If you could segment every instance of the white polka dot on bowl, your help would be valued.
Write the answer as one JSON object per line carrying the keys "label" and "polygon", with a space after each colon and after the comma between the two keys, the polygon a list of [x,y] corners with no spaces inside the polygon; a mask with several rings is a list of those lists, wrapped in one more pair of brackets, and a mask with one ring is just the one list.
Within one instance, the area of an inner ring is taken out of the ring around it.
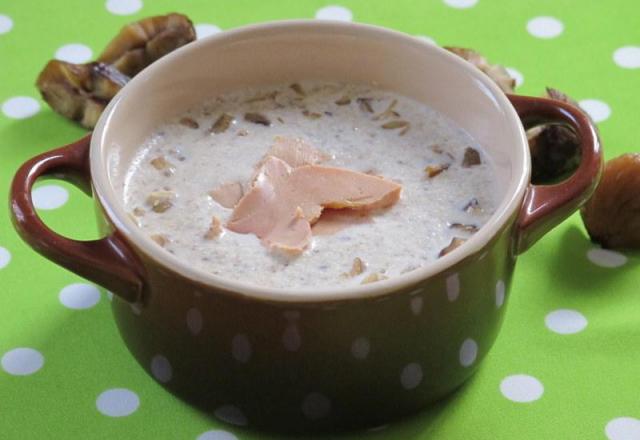
{"label": "white polka dot on bowl", "polygon": [[186,320],[187,326],[190,332],[194,335],[198,335],[202,331],[203,323],[203,318],[201,312],[196,308],[192,308],[187,311]]}
{"label": "white polka dot on bowl", "polygon": [[456,272],[455,274],[448,276],[446,280],[446,288],[448,300],[452,302],[458,298],[460,291],[460,283],[459,276]]}
{"label": "white polka dot on bowl", "polygon": [[241,363],[246,363],[250,360],[252,353],[252,347],[249,340],[247,336],[243,334],[238,334],[233,337],[231,344],[231,349],[232,355],[234,359]]}
{"label": "white polka dot on bowl", "polygon": [[352,355],[355,359],[362,360],[366,359],[368,357],[370,350],[370,340],[364,337],[359,337],[354,340],[351,347],[351,351]]}
{"label": "white polka dot on bowl", "polygon": [[419,386],[422,381],[423,377],[423,373],[422,368],[418,363],[409,363],[402,369],[400,377],[400,381],[403,388],[410,390],[415,388]]}
{"label": "white polka dot on bowl", "polygon": [[478,351],[478,346],[476,342],[472,339],[468,337],[463,343],[460,348],[459,353],[459,360],[460,364],[464,367],[468,367],[472,365],[475,361],[477,357]]}
{"label": "white polka dot on bowl", "polygon": [[421,313],[423,306],[423,298],[421,297],[415,297],[410,299],[410,307],[412,314],[416,315],[417,316]]}
{"label": "white polka dot on bowl", "polygon": [[157,355],[152,358],[150,367],[153,375],[159,382],[163,383],[167,383],[172,379],[173,373],[173,369],[169,361],[165,356],[161,355]]}
{"label": "white polka dot on bowl", "polygon": [[287,351],[295,352],[300,349],[302,341],[300,333],[296,324],[291,324],[286,327],[284,332],[282,338],[283,345]]}
{"label": "white polka dot on bowl", "polygon": [[214,415],[219,419],[227,423],[232,424],[238,426],[245,426],[248,424],[248,420],[242,411],[237,407],[233,405],[224,405],[219,407],[214,411]]}
{"label": "white polka dot on bowl", "polygon": [[495,293],[495,303],[497,308],[501,308],[504,303],[506,289],[505,284],[503,280],[499,280],[496,284]]}
{"label": "white polka dot on bowl", "polygon": [[328,416],[331,410],[331,403],[329,399],[321,393],[314,392],[307,395],[302,402],[302,412],[307,419],[312,420],[317,420]]}

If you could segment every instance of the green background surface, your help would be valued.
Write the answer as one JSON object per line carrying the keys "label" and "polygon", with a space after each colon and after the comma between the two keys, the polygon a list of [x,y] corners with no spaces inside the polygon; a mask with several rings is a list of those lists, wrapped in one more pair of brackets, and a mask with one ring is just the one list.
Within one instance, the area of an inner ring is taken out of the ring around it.
{"label": "green background surface", "polygon": [[[574,215],[519,258],[504,325],[496,343],[475,377],[465,387],[444,402],[420,414],[377,431],[327,436],[333,438],[410,439],[640,439],[640,304],[638,254],[594,254],[578,215]],[[209,435],[213,440],[275,438],[275,436],[223,424],[175,399],[144,373],[124,347],[110,313],[110,303],[103,289],[95,306],[77,311],[64,306],[58,296],[66,285],[87,282],[40,257],[17,238],[6,212],[0,215],[0,246],[11,254],[8,262],[0,256],[0,354],[7,363],[12,349],[30,346],[44,356],[44,366],[31,375],[14,375],[0,368],[0,439],[40,439],[51,438],[194,439],[208,430],[223,430]],[[538,96],[548,84],[559,88],[578,100],[596,99],[609,105],[612,114],[599,125],[607,159],[640,148],[638,104],[640,97],[640,69],[620,67],[612,56],[619,47],[640,45],[640,7],[636,0],[599,1],[593,0],[480,0],[469,8],[453,8],[441,0],[343,0],[338,4],[352,11],[354,21],[375,24],[433,38],[438,44],[474,47],[490,59],[520,71],[525,79],[518,93]],[[4,207],[12,175],[21,163],[35,154],[78,139],[85,131],[53,113],[41,100],[33,84],[40,69],[64,44],[81,43],[91,48],[95,57],[121,26],[140,17],[176,11],[189,15],[196,24],[209,23],[227,29],[250,23],[289,18],[312,18],[327,2],[309,0],[272,2],[256,0],[214,1],[143,0],[142,8],[129,16],[109,13],[103,0],[72,0],[68,1],[0,0],[0,14],[10,17],[14,27],[0,35],[0,104],[16,96],[31,96],[41,103],[38,114],[18,120],[0,112],[0,185]],[[39,185],[59,185],[69,191],[69,200],[60,208],[39,211],[48,225],[63,234],[82,239],[97,238],[91,200],[67,184],[48,181]],[[140,407],[127,417],[108,417],[97,410],[96,399],[105,389],[126,388],[138,394]],[[533,376],[545,387],[541,398],[526,403],[511,401],[501,391],[502,380],[517,373]],[[581,314],[588,324],[576,334],[559,334],[545,325],[545,316],[558,309],[571,309]],[[553,16],[565,25],[562,33],[554,38],[538,38],[527,32],[528,21],[539,16]],[[601,266],[620,258],[619,267]]]}

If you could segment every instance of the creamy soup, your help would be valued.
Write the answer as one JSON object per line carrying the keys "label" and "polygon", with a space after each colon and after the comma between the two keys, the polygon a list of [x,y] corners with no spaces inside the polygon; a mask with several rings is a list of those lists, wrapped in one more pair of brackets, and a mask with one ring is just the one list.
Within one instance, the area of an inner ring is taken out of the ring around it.
{"label": "creamy soup", "polygon": [[[446,117],[421,102],[368,85],[310,81],[227,93],[163,124],[141,144],[124,178],[124,204],[140,228],[163,249],[195,268],[229,279],[269,287],[290,288],[359,284],[379,281],[423,267],[453,250],[477,231],[493,213],[498,203],[494,167],[478,143]],[[270,205],[284,191],[269,182],[276,173],[290,198],[277,209]],[[319,197],[311,209],[306,206],[307,198]]]}

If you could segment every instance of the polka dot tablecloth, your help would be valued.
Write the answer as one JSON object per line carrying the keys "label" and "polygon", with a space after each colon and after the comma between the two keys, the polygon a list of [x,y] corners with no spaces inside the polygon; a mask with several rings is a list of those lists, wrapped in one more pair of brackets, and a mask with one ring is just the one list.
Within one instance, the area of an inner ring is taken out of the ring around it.
{"label": "polka dot tablecloth", "polygon": [[[607,2],[563,0],[396,0],[392,1],[346,0],[336,5],[314,0],[282,1],[250,1],[88,0],[48,1],[0,1],[0,182],[4,198],[15,170],[28,157],[79,138],[85,131],[48,110],[33,85],[40,68],[52,57],[73,62],[90,61],[123,24],[141,17],[177,10],[193,18],[199,38],[248,23],[287,18],[312,18],[364,22],[395,28],[432,43],[473,47],[510,68],[523,94],[539,95],[548,84],[569,93],[599,124],[607,158],[629,151],[640,151],[638,104],[640,97],[640,16],[636,0],[614,0]],[[589,242],[577,214],[545,237],[519,260],[503,329],[477,375],[456,394],[434,407],[404,421],[364,432],[329,436],[333,438],[418,439],[640,439],[640,278],[638,254],[603,251]],[[122,344],[109,311],[110,294],[38,256],[18,239],[5,212],[0,218],[0,438],[5,439],[183,439],[220,440],[278,438],[219,420],[239,420],[232,407],[213,415],[200,413],[168,394],[142,371]],[[42,217],[54,230],[79,239],[97,238],[91,200],[66,183],[49,181],[38,184],[32,195]],[[407,364],[401,376],[401,385],[409,390],[421,382],[422,371],[418,365]],[[473,363],[479,347],[470,339],[459,350],[462,365]],[[361,337],[351,347],[352,355],[366,363],[371,341]],[[248,360],[251,348],[240,334],[232,345],[234,358]],[[159,381],[172,375],[165,358],[153,361],[153,370]],[[308,411],[322,411],[327,404],[322,395],[309,396]],[[448,298],[454,300],[463,286],[454,278],[447,282]],[[496,287],[496,305],[504,302],[504,286]],[[420,313],[422,302],[411,303],[412,313]],[[195,316],[190,325],[196,332],[201,324]]]}

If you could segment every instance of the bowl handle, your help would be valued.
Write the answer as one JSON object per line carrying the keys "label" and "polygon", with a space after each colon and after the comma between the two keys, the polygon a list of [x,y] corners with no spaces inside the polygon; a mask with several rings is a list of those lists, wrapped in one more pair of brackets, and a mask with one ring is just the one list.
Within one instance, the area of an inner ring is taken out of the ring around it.
{"label": "bowl handle", "polygon": [[582,111],[571,105],[560,101],[543,98],[508,95],[509,99],[519,115],[523,125],[527,129],[546,123],[557,123],[567,126],[577,134],[580,142],[581,162],[574,174],[564,181],[551,185],[536,185],[530,184],[526,191],[523,203],[516,225],[515,253],[521,253],[525,251],[546,233],[567,218],[585,202],[589,199],[599,181],[603,166],[602,152],[596,127]]}
{"label": "bowl handle", "polygon": [[80,241],[67,238],[55,233],[45,225],[37,215],[32,199],[32,186],[39,177],[49,176],[69,181],[77,186],[90,196],[92,194],[89,163],[89,154],[90,134],[69,145],[42,154],[31,159],[22,165],[16,174],[12,183],[10,195],[10,208],[13,224],[20,236],[35,250],[47,258],[81,276],[103,286],[127,301],[134,302],[140,300],[143,284],[141,274],[140,265],[117,231],[104,238],[90,241]]}

